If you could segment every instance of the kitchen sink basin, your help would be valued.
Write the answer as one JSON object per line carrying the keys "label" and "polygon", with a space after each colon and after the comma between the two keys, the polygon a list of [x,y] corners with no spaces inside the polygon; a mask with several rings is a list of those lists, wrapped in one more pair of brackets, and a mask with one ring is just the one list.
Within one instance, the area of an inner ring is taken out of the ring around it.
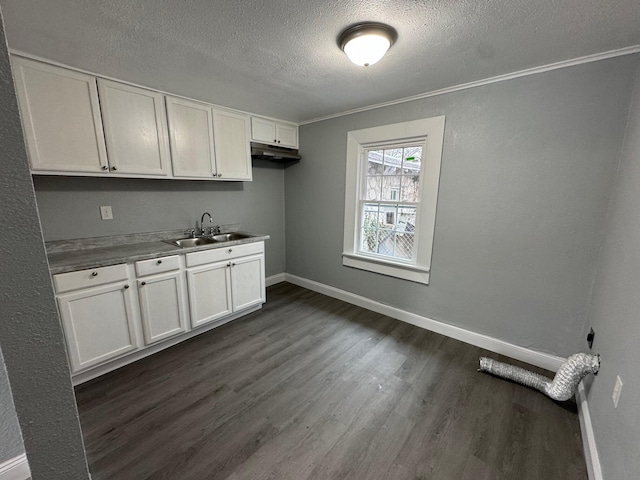
{"label": "kitchen sink basin", "polygon": [[182,248],[186,248],[233,241],[247,238],[251,235],[240,233],[226,233],[212,236],[200,236],[193,238],[185,238],[169,240],[165,240],[165,242]]}
{"label": "kitchen sink basin", "polygon": [[251,237],[250,236],[250,235],[239,233],[227,233],[223,234],[219,234],[215,235],[212,237],[215,242],[225,242],[239,240],[247,238]]}
{"label": "kitchen sink basin", "polygon": [[217,243],[213,238],[209,237],[197,237],[195,238],[186,238],[170,240],[166,240],[166,243],[179,246],[179,247],[184,248],[200,246],[210,244]]}

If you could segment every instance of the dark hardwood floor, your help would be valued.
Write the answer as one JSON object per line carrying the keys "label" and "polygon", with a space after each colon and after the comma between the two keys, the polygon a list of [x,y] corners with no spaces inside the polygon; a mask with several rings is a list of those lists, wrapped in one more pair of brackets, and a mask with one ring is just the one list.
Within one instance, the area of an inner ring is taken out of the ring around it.
{"label": "dark hardwood floor", "polygon": [[295,480],[350,479],[370,480],[503,479],[567,480],[587,478],[575,402],[557,403],[537,391],[477,372],[479,356],[486,355],[549,374],[475,347],[283,282],[268,289],[268,301],[262,310],[75,388],[93,480],[116,479],[236,480],[253,479]]}

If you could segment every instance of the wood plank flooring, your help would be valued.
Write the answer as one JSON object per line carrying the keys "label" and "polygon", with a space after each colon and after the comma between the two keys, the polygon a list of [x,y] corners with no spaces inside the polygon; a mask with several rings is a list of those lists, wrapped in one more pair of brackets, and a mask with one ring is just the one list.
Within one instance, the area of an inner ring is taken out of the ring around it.
{"label": "wood plank flooring", "polygon": [[384,480],[587,479],[575,402],[556,403],[537,391],[477,372],[479,356],[486,355],[546,373],[474,347],[284,282],[268,289],[268,301],[262,310],[75,388],[79,410],[93,480],[134,480],[157,479],[196,480],[297,480],[314,479]]}

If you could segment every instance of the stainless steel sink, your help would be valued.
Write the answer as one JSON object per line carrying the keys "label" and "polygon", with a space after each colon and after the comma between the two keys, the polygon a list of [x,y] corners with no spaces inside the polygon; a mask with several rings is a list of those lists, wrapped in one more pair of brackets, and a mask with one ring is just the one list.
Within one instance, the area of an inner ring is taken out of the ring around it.
{"label": "stainless steel sink", "polygon": [[169,240],[165,240],[165,242],[182,248],[186,248],[233,241],[247,238],[251,235],[240,233],[226,233],[212,236],[200,236],[193,238],[185,238]]}
{"label": "stainless steel sink", "polygon": [[215,243],[217,243],[213,238],[209,237],[198,237],[194,238],[186,238],[170,240],[166,240],[165,242],[170,244],[180,246],[178,247],[184,248],[200,246]]}
{"label": "stainless steel sink", "polygon": [[250,236],[250,235],[239,233],[228,233],[224,234],[219,234],[215,235],[212,237],[215,242],[225,242],[239,240],[247,238],[251,237]]}

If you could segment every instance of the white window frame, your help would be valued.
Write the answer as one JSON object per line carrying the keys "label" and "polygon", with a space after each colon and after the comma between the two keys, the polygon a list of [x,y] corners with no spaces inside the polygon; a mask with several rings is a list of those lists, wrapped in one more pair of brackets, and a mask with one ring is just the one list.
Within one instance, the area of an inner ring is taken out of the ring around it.
{"label": "white window frame", "polygon": [[[343,254],[343,265],[429,285],[438,192],[444,135],[445,117],[440,116],[347,132],[347,143],[344,235]],[[415,240],[416,250],[415,261],[409,262],[358,254],[358,243],[360,225],[359,198],[363,177],[366,173],[366,161],[363,157],[366,146],[388,143],[402,143],[425,139],[426,143],[422,158],[422,170],[420,174],[420,193],[421,203],[416,224]]]}

